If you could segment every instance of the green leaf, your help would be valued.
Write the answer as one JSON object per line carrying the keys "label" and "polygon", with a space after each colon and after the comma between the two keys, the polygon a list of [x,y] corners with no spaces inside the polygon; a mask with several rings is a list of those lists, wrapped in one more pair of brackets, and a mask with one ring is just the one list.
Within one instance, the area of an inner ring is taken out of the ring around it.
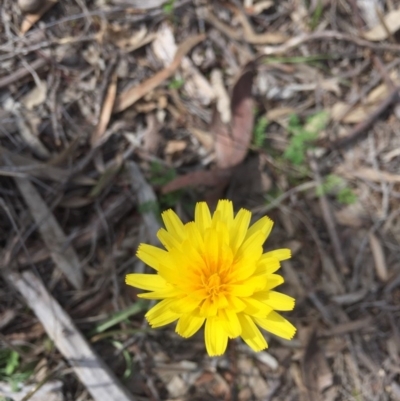
{"label": "green leaf", "polygon": [[337,195],[337,201],[340,203],[348,205],[353,204],[356,202],[357,202],[357,197],[355,193],[349,188],[345,188],[341,190],[340,190],[338,194]]}
{"label": "green leaf", "polygon": [[5,375],[10,376],[14,373],[19,366],[19,355],[16,351],[12,350],[10,353],[6,366],[4,370]]}
{"label": "green leaf", "polygon": [[180,78],[181,79],[174,79],[169,83],[168,88],[171,89],[179,89],[183,86],[185,82],[184,79]]}
{"label": "green leaf", "polygon": [[125,320],[134,315],[142,312],[146,310],[148,304],[148,300],[139,300],[129,307],[121,311],[114,314],[108,319],[104,322],[96,326],[92,334],[96,334],[101,333],[118,324]]}
{"label": "green leaf", "polygon": [[306,120],[306,124],[302,126],[299,118],[296,114],[289,117],[288,128],[289,133],[292,135],[283,156],[293,164],[298,166],[304,162],[306,151],[314,146],[311,143],[317,139],[320,131],[326,127],[329,119],[329,113],[322,111],[310,117]]}
{"label": "green leaf", "polygon": [[265,116],[258,118],[258,119],[254,128],[253,133],[253,145],[257,148],[261,148],[263,145],[265,138],[265,132],[269,122]]}

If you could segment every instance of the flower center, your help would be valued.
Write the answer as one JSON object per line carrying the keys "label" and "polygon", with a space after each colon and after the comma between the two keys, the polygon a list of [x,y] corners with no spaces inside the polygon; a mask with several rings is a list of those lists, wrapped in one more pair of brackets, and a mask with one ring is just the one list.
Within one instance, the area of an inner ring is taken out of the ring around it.
{"label": "flower center", "polygon": [[202,279],[204,287],[210,297],[215,297],[213,296],[218,295],[221,290],[222,285],[224,284],[221,284],[221,279],[218,273],[213,274],[207,278],[208,277],[203,277]]}

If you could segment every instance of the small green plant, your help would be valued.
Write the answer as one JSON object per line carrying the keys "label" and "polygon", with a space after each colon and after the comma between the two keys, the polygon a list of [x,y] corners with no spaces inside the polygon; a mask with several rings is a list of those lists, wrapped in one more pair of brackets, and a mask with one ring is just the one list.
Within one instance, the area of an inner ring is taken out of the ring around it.
{"label": "small green plant", "polygon": [[184,79],[180,78],[175,78],[173,79],[172,79],[168,86],[169,89],[175,89],[177,90],[181,88],[184,84],[185,83]]}
{"label": "small green plant", "polygon": [[324,180],[323,184],[316,188],[316,195],[319,196],[326,195],[324,194],[334,195],[336,199],[339,203],[348,205],[356,202],[357,198],[356,194],[347,185],[345,180],[338,176],[332,174],[327,176]]}
{"label": "small green plant", "polygon": [[168,0],[163,6],[163,10],[165,14],[170,15],[173,13],[174,6],[175,0]]}
{"label": "small green plant", "polygon": [[269,123],[266,117],[262,116],[263,117],[258,118],[253,131],[253,146],[256,148],[260,148],[263,146],[265,138],[265,132],[267,127]]}
{"label": "small green plant", "polygon": [[13,391],[18,391],[20,384],[26,381],[33,373],[34,366],[32,364],[24,365],[21,362],[19,353],[17,351],[9,349],[0,350],[0,381],[7,381],[10,385]]}
{"label": "small green plant", "polygon": [[[139,210],[140,213],[152,212],[159,217],[162,211],[170,208],[175,206],[180,199],[182,195],[182,191],[178,190],[170,193],[160,195],[158,201],[152,202],[146,202],[140,205]],[[177,175],[175,168],[167,168],[159,162],[152,162],[150,165],[150,175],[149,182],[154,185],[158,186],[162,186],[173,180]]]}
{"label": "small green plant", "polygon": [[352,189],[347,187],[340,190],[337,195],[337,200],[339,203],[348,205],[353,204],[356,202],[357,202],[357,195],[351,190]]}
{"label": "small green plant", "polygon": [[173,180],[176,176],[176,170],[172,168],[166,168],[165,166],[158,162],[152,162],[150,165],[150,178],[149,180],[151,184],[155,185],[160,186],[164,185]]}
{"label": "small green plant", "polygon": [[156,201],[146,201],[148,202],[141,203],[138,208],[139,213],[143,214],[148,213],[153,213],[158,216],[159,214],[160,216],[160,207],[158,202]]}
{"label": "small green plant", "polygon": [[320,131],[326,127],[329,116],[327,112],[322,111],[306,119],[306,124],[302,125],[298,116],[293,114],[289,118],[288,130],[291,136],[288,146],[284,153],[284,158],[288,160],[295,165],[300,165],[304,162],[306,153],[307,150],[313,147],[313,143],[317,138]]}
{"label": "small green plant", "polygon": [[311,30],[315,30],[319,23],[320,22],[323,11],[323,4],[321,0],[318,0],[318,1],[312,16],[311,19],[310,26]]}

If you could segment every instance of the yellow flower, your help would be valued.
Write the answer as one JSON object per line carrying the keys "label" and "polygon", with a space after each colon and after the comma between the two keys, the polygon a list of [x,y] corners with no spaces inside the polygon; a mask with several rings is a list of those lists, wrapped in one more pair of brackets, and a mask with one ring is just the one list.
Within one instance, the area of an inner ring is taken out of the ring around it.
{"label": "yellow flower", "polygon": [[205,343],[207,351],[210,356],[222,355],[226,350],[228,338],[241,337],[253,350],[258,351],[268,348],[267,342],[257,326],[286,339],[292,339],[296,330],[294,326],[275,311],[288,311],[293,309],[295,301],[293,297],[271,290],[284,282],[283,277],[274,273],[280,268],[280,261],[290,258],[291,254],[290,249],[278,249],[263,254],[263,245],[271,230],[274,223],[267,217],[263,217],[249,228],[251,212],[242,208],[234,217],[232,201],[220,200],[212,217],[205,202],[197,203],[195,210],[195,221],[184,224],[172,210],[163,211],[162,218],[166,227],[159,230],[158,237],[166,250],[146,244],[141,244],[137,253],[138,258],[154,269],[158,274],[127,274],[126,284],[149,291],[138,296],[142,298],[162,300],[147,312],[146,318],[152,327],[159,327],[178,320],[175,331],[185,339],[195,334],[205,322]]}

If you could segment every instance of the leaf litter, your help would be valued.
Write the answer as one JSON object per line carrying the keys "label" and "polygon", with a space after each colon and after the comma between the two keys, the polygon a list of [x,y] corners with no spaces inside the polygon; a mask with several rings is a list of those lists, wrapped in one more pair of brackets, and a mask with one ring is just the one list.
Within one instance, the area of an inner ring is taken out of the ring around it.
{"label": "leaf litter", "polygon": [[[57,397],[66,400],[101,400],[105,393],[96,390],[100,376],[113,388],[116,399],[193,400],[395,400],[399,398],[400,256],[400,160],[398,5],[391,1],[311,2],[246,0],[222,3],[186,1],[40,1],[36,9],[5,0],[0,17],[0,239],[1,243],[0,312],[0,396],[13,397],[7,383],[24,390],[57,383]],[[290,317],[299,329],[299,336],[289,343],[266,334],[271,348],[259,354],[248,353],[239,343],[232,343],[226,356],[216,359],[206,358],[200,337],[182,341],[171,328],[150,332],[143,317],[148,305],[137,300],[137,293],[123,285],[124,274],[147,269],[134,255],[140,242],[156,243],[161,211],[172,207],[185,222],[191,220],[194,202],[205,199],[211,204],[225,196],[259,216],[267,213],[275,222],[274,235],[266,246],[287,243],[295,257],[283,265],[287,292],[297,297],[297,305]],[[103,372],[96,378],[81,361],[82,351]],[[62,335],[55,337],[54,324],[68,325]]]}

